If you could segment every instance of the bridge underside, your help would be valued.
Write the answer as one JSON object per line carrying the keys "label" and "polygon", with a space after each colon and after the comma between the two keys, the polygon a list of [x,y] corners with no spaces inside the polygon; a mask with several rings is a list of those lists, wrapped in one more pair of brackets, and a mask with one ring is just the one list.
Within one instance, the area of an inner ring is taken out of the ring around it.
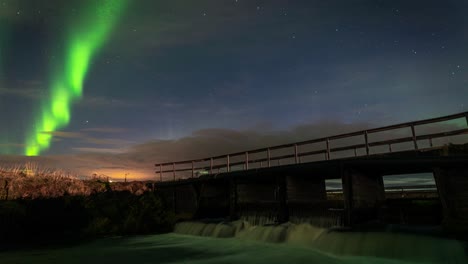
{"label": "bridge underside", "polygon": [[[197,178],[157,183],[158,188],[168,204],[177,214],[185,214],[193,218],[226,218],[235,219],[242,218],[257,224],[292,222],[308,222],[322,226],[354,226],[382,220],[382,217],[392,211],[387,200],[382,178],[385,175],[421,173],[434,173],[439,199],[424,209],[414,208],[411,202],[398,202],[396,206],[405,206],[423,218],[427,214],[440,212],[440,219],[433,215],[434,220],[429,222],[433,224],[441,223],[449,227],[458,226],[468,226],[468,155],[464,153],[450,153],[438,149],[430,151],[413,151],[346,159],[287,165],[276,167],[236,171],[220,174],[205,175]],[[335,197],[327,195],[325,180],[340,179],[343,187],[342,194]]]}

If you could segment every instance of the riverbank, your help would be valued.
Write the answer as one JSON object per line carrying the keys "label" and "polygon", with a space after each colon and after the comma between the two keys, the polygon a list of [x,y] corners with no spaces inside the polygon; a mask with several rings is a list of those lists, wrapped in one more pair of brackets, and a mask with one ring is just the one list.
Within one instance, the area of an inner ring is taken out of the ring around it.
{"label": "riverbank", "polygon": [[0,202],[0,249],[31,247],[41,245],[71,243],[108,236],[163,233],[171,232],[175,221],[174,215],[166,208],[157,194],[153,192],[146,192],[140,195],[135,195],[127,191],[109,191],[85,196],[66,196],[50,198],[9,200]]}

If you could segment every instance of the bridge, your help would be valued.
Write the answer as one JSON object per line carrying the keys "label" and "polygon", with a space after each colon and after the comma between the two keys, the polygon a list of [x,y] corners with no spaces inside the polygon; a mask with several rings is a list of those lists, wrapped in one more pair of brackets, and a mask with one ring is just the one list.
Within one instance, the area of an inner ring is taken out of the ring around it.
{"label": "bridge", "polygon": [[[191,218],[212,218],[221,217],[233,219],[243,218],[256,223],[280,223],[288,221],[297,222],[305,221],[322,226],[352,226],[384,219],[395,219],[394,214],[419,214],[413,222],[422,222],[441,223],[448,226],[460,225],[468,227],[468,111],[458,114],[404,123],[304,141],[274,146],[200,159],[155,164],[159,181],[156,186],[166,202],[176,212]],[[427,201],[415,203],[420,195],[413,196],[412,200],[391,199],[391,187],[384,186],[383,177],[387,175],[408,175],[415,173],[433,173],[435,186],[427,188],[436,190]],[[339,191],[326,190],[328,180],[338,180],[342,187]],[[427,206],[414,206],[420,204]]]}

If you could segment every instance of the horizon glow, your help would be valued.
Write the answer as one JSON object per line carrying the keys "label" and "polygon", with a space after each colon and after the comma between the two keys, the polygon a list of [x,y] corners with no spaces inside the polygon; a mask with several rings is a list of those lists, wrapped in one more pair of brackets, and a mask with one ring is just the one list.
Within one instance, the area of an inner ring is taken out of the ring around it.
{"label": "horizon glow", "polygon": [[92,1],[78,17],[73,17],[74,20],[68,28],[68,32],[65,44],[65,52],[64,59],[61,64],[56,67],[50,79],[51,83],[49,87],[49,96],[42,102],[39,113],[34,122],[34,126],[27,138],[24,152],[26,156],[36,156],[50,147],[53,132],[68,125],[71,117],[71,109],[73,102],[80,99],[82,95],[84,82],[91,63],[95,55],[108,39],[123,10],[127,4],[127,0],[104,0],[102,1]]}

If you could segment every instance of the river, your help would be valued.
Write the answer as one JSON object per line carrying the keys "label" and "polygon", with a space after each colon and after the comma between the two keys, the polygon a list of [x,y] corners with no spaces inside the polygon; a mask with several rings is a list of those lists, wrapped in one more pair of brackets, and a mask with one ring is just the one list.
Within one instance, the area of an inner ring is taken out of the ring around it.
{"label": "river", "polygon": [[308,263],[423,263],[467,264],[466,245],[459,241],[418,234],[407,234],[395,232],[342,232],[326,230],[303,224],[299,225],[287,224],[279,226],[251,226],[244,222],[213,224],[192,223],[188,222],[177,225],[174,233],[131,237],[117,237],[101,239],[88,243],[62,248],[4,252],[0,253],[0,264],[23,264],[78,263],[82,264],[103,263],[113,264],[128,263],[134,264],[145,263]]}

